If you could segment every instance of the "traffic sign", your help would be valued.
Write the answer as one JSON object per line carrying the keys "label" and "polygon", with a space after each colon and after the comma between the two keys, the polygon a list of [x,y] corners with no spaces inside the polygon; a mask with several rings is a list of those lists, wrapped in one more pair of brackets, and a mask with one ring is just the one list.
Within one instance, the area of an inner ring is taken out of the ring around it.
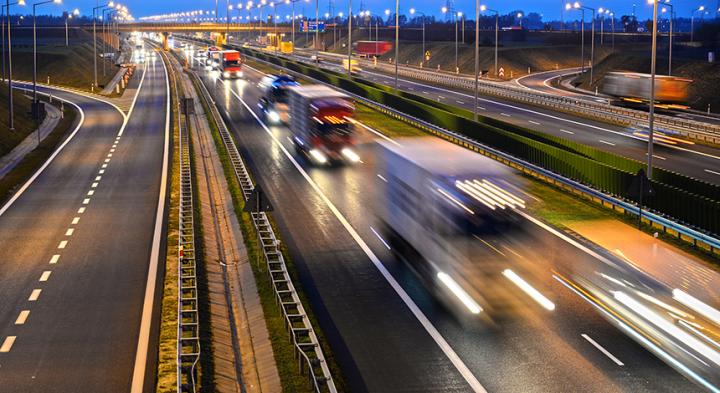
{"label": "traffic sign", "polygon": [[267,196],[259,185],[256,185],[250,196],[248,200],[245,204],[244,211],[252,213],[267,212],[273,211],[273,207]]}
{"label": "traffic sign", "polygon": [[502,68],[499,68],[498,75],[500,77],[504,77],[504,68],[500,67]]}
{"label": "traffic sign", "polygon": [[425,52],[425,60],[428,61],[429,61],[431,57],[431,53],[429,50]]}

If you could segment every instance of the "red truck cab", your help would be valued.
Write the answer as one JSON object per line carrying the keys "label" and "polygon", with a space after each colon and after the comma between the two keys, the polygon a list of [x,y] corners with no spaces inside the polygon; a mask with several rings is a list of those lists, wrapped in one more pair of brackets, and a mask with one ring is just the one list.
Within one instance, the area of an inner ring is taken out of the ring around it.
{"label": "red truck cab", "polygon": [[222,73],[223,78],[238,78],[243,76],[242,67],[242,60],[239,52],[235,50],[227,50],[222,52],[221,59],[219,64],[219,68]]}

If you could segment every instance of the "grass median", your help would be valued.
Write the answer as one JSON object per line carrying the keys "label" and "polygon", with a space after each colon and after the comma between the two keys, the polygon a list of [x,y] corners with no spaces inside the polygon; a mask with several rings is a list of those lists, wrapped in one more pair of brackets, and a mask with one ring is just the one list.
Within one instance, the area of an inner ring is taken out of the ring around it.
{"label": "grass median", "polygon": [[[267,265],[251,263],[266,322],[277,367],[281,380],[283,391],[292,392],[313,392],[312,388],[308,382],[307,376],[300,373],[298,369],[298,362],[294,353],[294,348],[289,339],[281,309],[276,304],[274,291],[272,285],[268,279]],[[210,129],[225,173],[235,212],[238,217],[249,259],[254,261],[259,258],[263,260],[257,239],[257,234],[250,214],[243,211],[245,203],[240,186],[236,177],[227,151],[225,147],[214,119],[209,115]],[[320,342],[324,355],[333,374],[333,378],[338,390],[343,391],[342,377],[333,357],[328,344],[313,314],[309,303],[300,286],[296,285],[296,289]],[[294,283],[299,283],[295,267],[284,244],[282,242],[281,250],[285,259],[285,263]],[[207,101],[200,98],[206,112],[210,113]],[[276,234],[279,233],[271,217],[271,223]],[[194,79],[193,82],[199,91],[198,81]]]}

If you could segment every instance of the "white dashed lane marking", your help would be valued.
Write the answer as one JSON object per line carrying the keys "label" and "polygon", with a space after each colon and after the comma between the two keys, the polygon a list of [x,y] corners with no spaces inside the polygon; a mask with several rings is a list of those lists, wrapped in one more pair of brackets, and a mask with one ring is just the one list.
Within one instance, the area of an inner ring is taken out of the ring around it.
{"label": "white dashed lane marking", "polygon": [[66,246],[68,242],[65,240],[64,240],[60,242],[58,246],[58,249],[64,249]]}
{"label": "white dashed lane marking", "polygon": [[49,262],[51,264],[56,264],[58,261],[60,257],[60,255],[58,254],[56,254],[52,256]]}
{"label": "white dashed lane marking", "polygon": [[93,196],[94,194],[94,190],[89,190],[91,191],[88,191],[87,195],[89,196]]}
{"label": "white dashed lane marking", "polygon": [[78,223],[80,219],[79,217],[74,217],[71,224],[74,225],[78,224]]}
{"label": "white dashed lane marking", "polygon": [[86,205],[89,204],[90,200],[89,198],[85,198],[82,203]]}
{"label": "white dashed lane marking", "polygon": [[28,301],[37,301],[40,295],[42,290],[40,289],[34,289],[28,299]]}
{"label": "white dashed lane marking", "polygon": [[9,352],[13,345],[16,339],[16,336],[7,336],[3,343],[0,347],[0,353],[5,353]]}
{"label": "white dashed lane marking", "polygon": [[84,207],[82,207],[78,209],[78,214],[80,214],[84,213],[86,208]]}
{"label": "white dashed lane marking", "polygon": [[74,228],[69,228],[68,230],[67,228],[67,232],[66,230],[65,236],[71,236],[74,232]]}
{"label": "white dashed lane marking", "polygon": [[48,280],[52,272],[50,271],[44,271],[39,279],[40,282],[44,282]]}
{"label": "white dashed lane marking", "polygon": [[529,123],[537,125],[541,125],[541,123],[531,120],[529,120]]}
{"label": "white dashed lane marking", "polygon": [[560,129],[560,131],[568,134],[576,134],[573,132],[568,130],[562,129]]}
{"label": "white dashed lane marking", "polygon": [[615,146],[615,144],[613,143],[602,140],[599,140],[600,143],[606,144],[611,146]]}
{"label": "white dashed lane marking", "polygon": [[15,325],[21,325],[25,324],[30,313],[30,311],[28,310],[22,310],[18,316],[15,322]]}

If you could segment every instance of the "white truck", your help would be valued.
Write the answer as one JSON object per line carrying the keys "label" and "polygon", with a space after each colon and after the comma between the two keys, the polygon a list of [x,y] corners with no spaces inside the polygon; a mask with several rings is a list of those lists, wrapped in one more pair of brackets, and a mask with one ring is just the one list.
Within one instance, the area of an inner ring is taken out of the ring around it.
{"label": "white truck", "polygon": [[435,137],[417,138],[398,138],[393,141],[378,141],[378,171],[384,181],[380,183],[383,188],[380,215],[382,236],[394,253],[407,262],[433,292],[460,315],[475,315],[492,305],[497,296],[507,291],[489,272],[506,262],[501,256],[482,242],[512,229],[520,219],[515,209],[524,209],[525,201],[517,195],[523,183],[510,169],[491,159]]}
{"label": "white truck", "polygon": [[323,85],[305,85],[303,86],[292,86],[287,89],[289,97],[289,123],[293,141],[297,151],[308,155],[313,163],[322,165],[332,163],[346,162],[353,163],[361,160],[354,150],[354,136],[352,119],[354,112],[354,106],[349,96]]}

